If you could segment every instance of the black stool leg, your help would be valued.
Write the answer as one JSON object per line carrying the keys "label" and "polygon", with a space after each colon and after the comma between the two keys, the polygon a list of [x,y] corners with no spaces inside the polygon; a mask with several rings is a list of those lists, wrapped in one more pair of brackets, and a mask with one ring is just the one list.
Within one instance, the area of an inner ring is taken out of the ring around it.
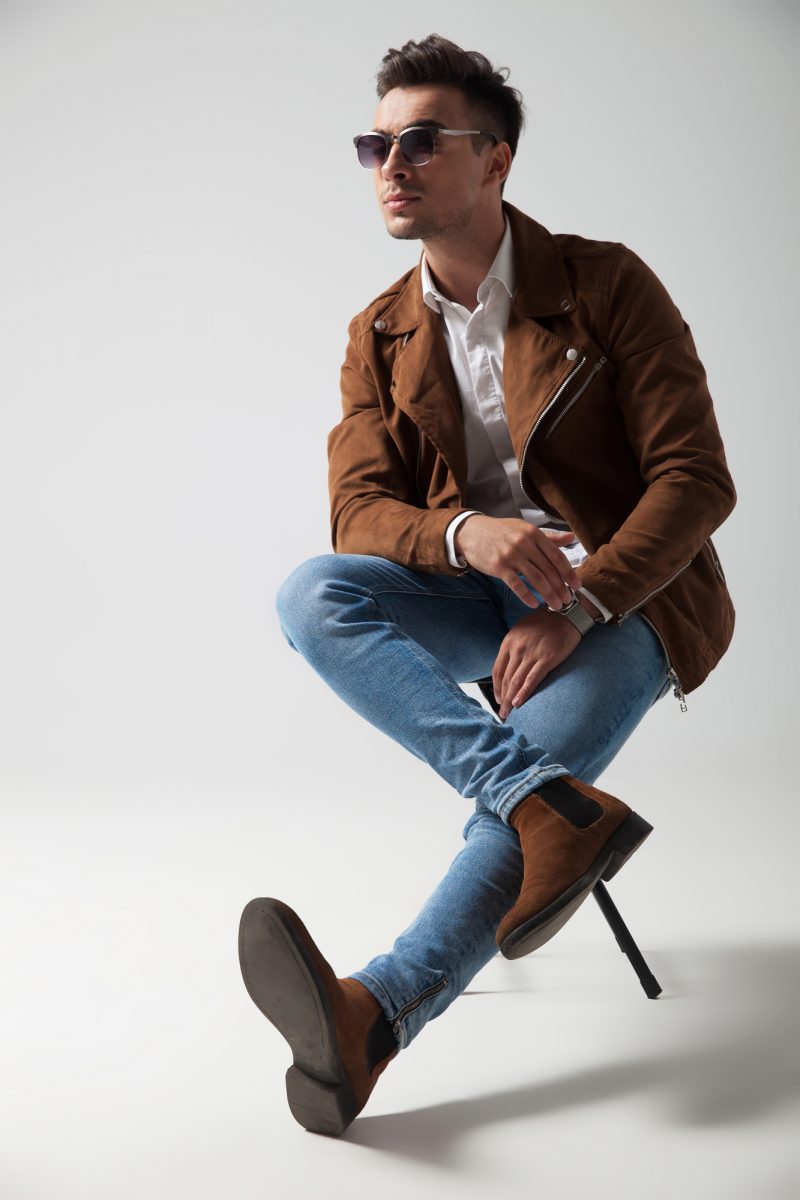
{"label": "black stool leg", "polygon": [[613,932],[622,952],[627,955],[648,998],[653,999],[657,998],[662,989],[646,962],[603,883],[599,880],[593,890],[593,894],[601,910]]}

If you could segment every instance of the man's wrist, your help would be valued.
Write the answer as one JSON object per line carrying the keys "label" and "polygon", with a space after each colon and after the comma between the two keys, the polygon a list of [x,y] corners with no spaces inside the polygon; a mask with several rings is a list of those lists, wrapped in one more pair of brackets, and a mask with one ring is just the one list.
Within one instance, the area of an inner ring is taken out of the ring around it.
{"label": "man's wrist", "polygon": [[462,560],[464,559],[463,552],[460,545],[460,536],[464,526],[472,515],[481,515],[480,511],[474,510],[466,514],[462,514],[461,518],[457,518],[454,523],[453,536],[453,548],[457,557]]}
{"label": "man's wrist", "polygon": [[559,609],[550,610],[567,620],[579,633],[582,637],[593,628],[596,623],[594,619],[580,602],[580,598],[574,590],[570,588],[571,600]]}

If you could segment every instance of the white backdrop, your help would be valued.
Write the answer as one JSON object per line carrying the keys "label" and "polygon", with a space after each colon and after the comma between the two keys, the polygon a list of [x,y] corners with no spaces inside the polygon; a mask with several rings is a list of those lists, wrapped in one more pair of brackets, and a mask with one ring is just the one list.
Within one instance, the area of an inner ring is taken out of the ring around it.
{"label": "white backdrop", "polygon": [[[796,566],[798,179],[798,5],[773,0],[441,3],[307,3],[283,9],[253,0],[34,1],[0,5],[0,206],[2,647],[3,935],[9,950],[8,1022],[23,1039],[8,1061],[21,1074],[13,1121],[53,1104],[98,1120],[102,1094],[89,1087],[77,1109],[65,1039],[100,1070],[112,1047],[133,1071],[114,1013],[125,994],[133,1029],[150,1003],[167,1041],[170,1005],[192,1001],[186,973],[169,974],[177,941],[188,968],[222,980],[213,1018],[224,1022],[240,999],[234,946],[239,909],[252,894],[282,895],[338,950],[342,974],[388,945],[448,865],[472,806],[346,708],[283,642],[272,605],[279,582],[301,559],[329,549],[325,437],[339,415],[338,376],[350,317],[418,259],[419,243],[392,242],[349,139],[373,122],[374,74],[387,47],[436,31],[509,67],[530,113],[504,197],[552,230],[625,241],[656,270],[691,327],[707,373],[740,502],[715,539],[738,613],[732,648],[683,713],[667,698],[649,717],[602,780],[657,825],[648,859],[619,884],[656,943],[796,944]],[[104,1170],[66,1131],[58,1148],[88,1188],[109,1186]],[[44,1163],[25,1176],[23,1131],[8,1170],[35,1195],[51,1195]],[[59,1082],[32,1067],[44,1027],[51,1031]],[[63,1025],[50,1025],[53,975],[62,982]],[[206,1027],[202,1011],[186,1035],[187,1054]]]}
{"label": "white backdrop", "polygon": [[[505,196],[553,230],[625,241],[655,268],[689,323],[706,367],[740,500],[717,539],[737,608],[738,628],[730,653],[681,718],[675,703],[662,706],[663,739],[703,768],[709,740],[735,775],[782,761],[793,722],[792,619],[781,600],[797,580],[792,544],[792,462],[798,432],[792,350],[795,343],[798,185],[795,141],[796,8],[774,4],[522,4],[408,9],[390,19],[366,4],[336,9],[308,4],[281,18],[257,3],[50,4],[8,7],[2,23],[2,121],[3,515],[6,622],[3,774],[16,785],[103,779],[264,780],[289,732],[278,698],[300,705],[312,684],[287,654],[271,608],[278,583],[301,558],[329,549],[325,436],[339,416],[338,376],[349,318],[418,258],[419,243],[394,242],[385,232],[367,173],[357,166],[349,138],[372,121],[376,101],[371,78],[386,47],[435,29],[510,66],[530,113]],[[340,705],[313,685],[321,733]]]}

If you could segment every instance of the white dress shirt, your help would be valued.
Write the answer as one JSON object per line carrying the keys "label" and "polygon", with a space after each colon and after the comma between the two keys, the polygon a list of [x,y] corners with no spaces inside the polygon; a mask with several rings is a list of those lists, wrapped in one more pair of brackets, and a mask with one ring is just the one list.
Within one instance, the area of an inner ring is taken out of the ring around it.
{"label": "white dress shirt", "polygon": [[[466,501],[471,512],[459,514],[446,528],[447,557],[452,566],[468,565],[456,553],[454,541],[456,527],[474,511],[494,517],[517,517],[544,528],[567,529],[567,523],[535,506],[524,492],[505,416],[502,367],[505,335],[514,287],[514,272],[511,227],[506,217],[504,235],[495,259],[477,292],[478,305],[473,312],[444,296],[433,284],[424,254],[421,261],[421,278],[424,302],[442,317],[442,327],[462,404],[468,469]],[[577,538],[560,548],[574,569],[589,556]],[[597,606],[606,622],[613,616],[593,594],[582,587],[580,591]]]}

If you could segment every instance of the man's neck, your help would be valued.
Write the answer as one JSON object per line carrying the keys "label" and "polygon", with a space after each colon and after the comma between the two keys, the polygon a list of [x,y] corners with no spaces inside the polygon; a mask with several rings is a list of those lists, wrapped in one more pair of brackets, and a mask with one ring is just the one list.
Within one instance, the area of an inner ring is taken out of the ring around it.
{"label": "man's neck", "polygon": [[501,210],[494,219],[478,230],[470,230],[457,238],[437,239],[423,243],[428,270],[435,285],[444,296],[472,311],[478,306],[477,292],[496,257],[505,232],[505,217]]}

